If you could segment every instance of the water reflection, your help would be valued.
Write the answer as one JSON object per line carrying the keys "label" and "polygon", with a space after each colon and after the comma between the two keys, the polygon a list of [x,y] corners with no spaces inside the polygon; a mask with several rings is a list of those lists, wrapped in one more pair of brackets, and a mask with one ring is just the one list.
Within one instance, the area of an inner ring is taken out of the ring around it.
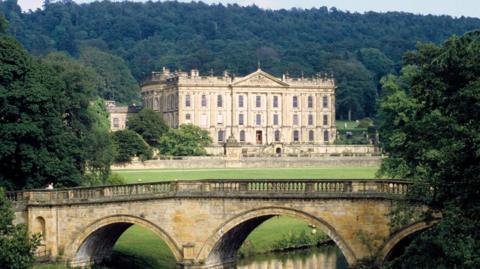
{"label": "water reflection", "polygon": [[260,255],[242,259],[239,260],[237,264],[237,269],[347,269],[348,265],[340,250],[335,246],[322,246],[324,247],[301,250],[291,251],[283,253],[279,253]]}

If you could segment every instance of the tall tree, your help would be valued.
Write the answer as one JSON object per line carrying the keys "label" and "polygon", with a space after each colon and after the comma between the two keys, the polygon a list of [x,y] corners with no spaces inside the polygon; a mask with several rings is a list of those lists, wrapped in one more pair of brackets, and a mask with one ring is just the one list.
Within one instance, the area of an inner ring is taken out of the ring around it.
{"label": "tall tree", "polygon": [[71,148],[76,148],[76,157],[77,165],[84,175],[87,175],[89,179],[102,182],[107,179],[110,173],[110,165],[112,164],[114,156],[114,148],[113,143],[109,134],[109,125],[108,114],[103,99],[95,98],[95,92],[102,87],[102,82],[99,75],[94,72],[94,70],[86,66],[62,53],[51,53],[44,58],[44,63],[52,66],[65,85],[63,91],[67,101],[64,116],[64,121],[69,129],[75,134],[76,142]]}
{"label": "tall tree", "polygon": [[390,263],[391,268],[480,268],[480,199],[480,125],[478,121],[480,117],[480,31],[473,31],[461,37],[453,36],[441,46],[425,44],[419,46],[418,51],[407,54],[405,58],[409,66],[405,67],[400,77],[390,76],[383,80],[384,92],[380,107],[381,122],[380,133],[383,147],[388,154],[381,167],[381,173],[392,176],[413,179],[414,183],[411,194],[416,200],[420,200],[429,205],[431,209],[442,213],[442,218],[433,227],[417,236],[402,256]]}
{"label": "tall tree", "polygon": [[30,57],[27,53],[16,41],[9,37],[0,37],[0,108],[0,152],[0,185],[5,185],[11,188],[40,187],[51,181],[68,186],[79,185],[83,174],[77,165],[77,154],[75,134],[65,125],[65,114],[67,110],[67,100],[64,94],[63,81],[57,76],[52,68],[43,65]]}

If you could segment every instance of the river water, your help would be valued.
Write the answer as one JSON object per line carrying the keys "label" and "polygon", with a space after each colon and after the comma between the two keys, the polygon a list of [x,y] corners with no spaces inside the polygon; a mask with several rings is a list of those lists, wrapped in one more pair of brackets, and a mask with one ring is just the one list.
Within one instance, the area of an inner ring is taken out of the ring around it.
{"label": "river water", "polygon": [[335,246],[328,245],[317,248],[314,248],[277,253],[258,255],[251,257],[240,259],[237,264],[237,269],[347,269],[348,265],[339,248]]}

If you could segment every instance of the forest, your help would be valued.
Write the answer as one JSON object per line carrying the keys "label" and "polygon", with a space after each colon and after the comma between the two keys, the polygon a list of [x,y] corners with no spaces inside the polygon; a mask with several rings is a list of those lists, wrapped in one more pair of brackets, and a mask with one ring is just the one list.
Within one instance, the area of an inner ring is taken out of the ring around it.
{"label": "forest", "polygon": [[407,51],[415,49],[418,42],[439,44],[452,35],[460,35],[480,27],[480,19],[474,18],[423,15],[395,12],[381,13],[369,12],[362,14],[323,7],[310,9],[267,10],[254,6],[224,5],[220,4],[208,5],[202,2],[180,3],[175,1],[138,3],[105,1],[86,4],[78,4],[70,0],[56,1],[45,0],[43,8],[32,11],[22,12],[16,0],[2,0],[0,4],[0,10],[9,22],[9,31],[32,55],[43,56],[54,51],[63,51],[99,73],[102,87],[97,90],[97,95],[105,99],[112,99],[124,104],[139,102],[139,85],[153,70],[159,70],[164,66],[171,69],[186,70],[196,68],[205,74],[221,74],[225,69],[238,76],[245,75],[255,70],[259,61],[263,70],[278,76],[285,72],[293,76],[313,76],[319,73],[333,73],[337,82],[337,119],[348,119],[375,118],[380,88],[380,80],[385,74],[398,72],[402,63],[402,55]]}

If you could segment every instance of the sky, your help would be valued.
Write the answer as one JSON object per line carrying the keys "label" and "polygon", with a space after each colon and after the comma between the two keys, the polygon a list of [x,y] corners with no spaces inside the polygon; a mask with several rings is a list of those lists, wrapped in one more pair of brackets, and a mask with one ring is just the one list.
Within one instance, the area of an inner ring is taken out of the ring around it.
{"label": "sky", "polygon": [[[272,9],[279,9],[283,8],[288,9],[294,7],[303,8],[322,7],[320,6],[335,7],[341,10],[355,12],[375,11],[379,12],[396,11],[401,11],[419,14],[449,15],[457,17],[462,16],[475,17],[480,18],[480,0],[202,0],[206,3],[237,3],[240,5],[248,5],[255,4],[263,8]],[[43,0],[17,0],[24,11],[33,10],[42,6]],[[92,0],[74,0],[78,3],[83,3],[92,2]],[[190,0],[178,0],[181,2],[190,2]],[[134,0],[138,2],[143,0]]]}

